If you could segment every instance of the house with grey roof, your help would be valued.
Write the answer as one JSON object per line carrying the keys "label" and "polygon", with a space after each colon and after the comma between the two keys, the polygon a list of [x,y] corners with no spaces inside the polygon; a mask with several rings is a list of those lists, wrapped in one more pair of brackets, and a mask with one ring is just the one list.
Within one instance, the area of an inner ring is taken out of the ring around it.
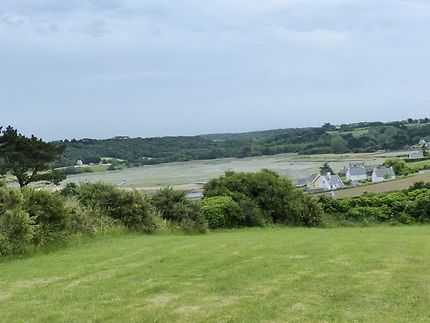
{"label": "house with grey roof", "polygon": [[372,182],[376,183],[378,182],[382,182],[387,180],[391,180],[396,178],[395,172],[394,172],[392,167],[389,168],[383,167],[379,168],[375,168],[373,171],[372,176]]}
{"label": "house with grey roof", "polygon": [[409,159],[423,159],[424,157],[424,155],[422,151],[414,151],[409,154]]}
{"label": "house with grey roof", "polygon": [[358,166],[348,167],[346,171],[346,176],[347,180],[353,182],[353,181],[357,181],[366,180],[367,178],[367,174],[366,169],[363,164],[362,166]]}
{"label": "house with grey roof", "polygon": [[296,186],[299,187],[305,188],[315,180],[319,175],[320,174],[313,174],[309,176],[309,177],[296,180]]}
{"label": "house with grey roof", "polygon": [[313,181],[308,183],[306,187],[311,190],[322,190],[320,189],[327,190],[335,190],[343,188],[345,188],[345,185],[338,175],[332,174],[328,172],[324,175],[318,174],[314,174],[309,178],[314,178],[314,180]]}

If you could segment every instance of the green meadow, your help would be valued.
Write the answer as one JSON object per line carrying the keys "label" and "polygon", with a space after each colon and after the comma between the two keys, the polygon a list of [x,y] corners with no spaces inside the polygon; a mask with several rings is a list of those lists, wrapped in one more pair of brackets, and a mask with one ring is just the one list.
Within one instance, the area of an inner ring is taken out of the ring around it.
{"label": "green meadow", "polygon": [[185,321],[189,322],[324,321],[370,321],[374,322],[413,321],[430,321],[430,226],[377,226],[365,228],[336,228],[330,229],[278,228],[248,229],[214,232],[196,236],[170,235],[143,235],[127,233],[112,234],[82,241],[70,247],[49,252],[38,252],[30,258],[10,260],[0,262],[0,310],[2,322],[76,322],[127,321],[152,322]]}

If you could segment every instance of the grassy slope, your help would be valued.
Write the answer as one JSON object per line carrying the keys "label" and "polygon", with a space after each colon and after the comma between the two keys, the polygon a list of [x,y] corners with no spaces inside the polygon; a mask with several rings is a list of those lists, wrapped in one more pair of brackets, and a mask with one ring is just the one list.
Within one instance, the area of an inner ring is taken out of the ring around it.
{"label": "grassy slope", "polygon": [[419,161],[408,163],[407,166],[413,169],[421,169],[426,166],[429,166],[430,164],[430,160],[422,160],[424,161]]}
{"label": "grassy slope", "polygon": [[299,321],[332,320],[397,321],[430,320],[430,257],[430,226],[412,227],[385,227],[336,229],[283,228],[244,230],[197,236],[149,236],[127,235],[99,238],[80,246],[22,260],[9,261],[0,265],[0,311],[3,321],[181,321],[241,321],[280,320]]}

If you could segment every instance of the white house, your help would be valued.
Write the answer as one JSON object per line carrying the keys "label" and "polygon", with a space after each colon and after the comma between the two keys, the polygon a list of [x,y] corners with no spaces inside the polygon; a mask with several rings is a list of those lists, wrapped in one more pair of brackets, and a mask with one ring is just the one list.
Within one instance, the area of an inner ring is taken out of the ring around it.
{"label": "white house", "polygon": [[424,155],[422,151],[421,152],[419,151],[414,151],[409,154],[409,159],[423,159],[424,157]]}
{"label": "white house", "polygon": [[348,181],[358,181],[365,180],[367,179],[367,175],[365,167],[364,166],[360,166],[348,167],[346,171],[346,177]]}
{"label": "white house", "polygon": [[77,160],[76,165],[78,166],[82,166],[83,165],[83,161],[81,160]]}
{"label": "white house", "polygon": [[419,147],[421,147],[430,148],[430,142],[426,142],[426,140],[422,139],[419,141],[419,145],[418,143]]}
{"label": "white house", "polygon": [[373,171],[372,176],[372,182],[378,183],[376,182],[382,182],[387,180],[391,180],[396,178],[396,176],[391,166],[390,168],[383,167],[379,168],[375,168]]}
{"label": "white house", "polygon": [[327,175],[323,175],[317,174],[313,175],[309,178],[313,178],[312,182],[311,182],[306,185],[308,189],[317,189],[334,190],[342,188],[346,187],[345,186],[343,182],[338,175],[334,175],[330,173],[325,174]]}

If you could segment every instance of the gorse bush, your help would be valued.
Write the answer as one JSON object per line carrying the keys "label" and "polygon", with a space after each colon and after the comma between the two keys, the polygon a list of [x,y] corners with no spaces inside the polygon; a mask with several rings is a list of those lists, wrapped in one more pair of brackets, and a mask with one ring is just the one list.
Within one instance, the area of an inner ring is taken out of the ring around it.
{"label": "gorse bush", "polygon": [[66,205],[64,197],[58,193],[40,190],[36,190],[31,188],[26,188],[21,191],[25,201],[23,207],[24,211],[28,213],[31,219],[33,220],[35,233],[33,238],[36,244],[42,245],[48,242],[58,239],[67,234],[67,227],[70,220],[70,209]]}
{"label": "gorse bush", "polygon": [[257,225],[263,225],[267,223],[290,224],[297,225],[316,226],[322,223],[323,215],[323,210],[317,206],[313,199],[305,196],[304,192],[294,187],[291,181],[270,170],[263,170],[257,173],[251,173],[229,172],[217,179],[212,180],[207,183],[204,188],[204,193],[205,197],[228,196],[232,198],[244,211],[242,215],[243,219],[242,225],[252,226]]}
{"label": "gorse bush", "polygon": [[34,231],[33,222],[28,213],[23,210],[24,198],[20,191],[15,189],[8,189],[3,186],[0,186],[0,256],[22,253],[33,238]]}
{"label": "gorse bush", "polygon": [[101,183],[93,184],[81,184],[77,190],[78,194],[78,200],[83,206],[95,209],[108,216],[113,219],[119,220],[126,227],[136,230],[147,232],[153,232],[157,227],[158,218],[148,198],[135,191],[127,191],[116,188],[110,184],[105,184]]}
{"label": "gorse bush", "polygon": [[179,226],[181,230],[187,233],[198,232],[205,232],[207,227],[207,222],[202,212],[201,207],[199,202],[191,201],[187,200],[185,191],[177,191],[169,187],[160,189],[152,198],[152,203],[160,214],[163,219],[170,222],[175,225]]}

